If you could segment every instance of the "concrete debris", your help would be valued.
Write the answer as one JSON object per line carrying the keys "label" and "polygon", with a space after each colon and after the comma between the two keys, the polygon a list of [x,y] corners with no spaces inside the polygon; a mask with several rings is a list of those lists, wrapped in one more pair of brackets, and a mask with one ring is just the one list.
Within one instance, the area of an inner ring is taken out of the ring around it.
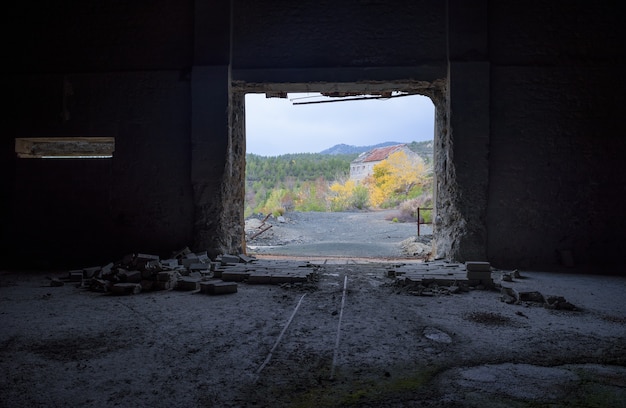
{"label": "concrete debris", "polygon": [[501,277],[501,281],[508,282],[513,282],[515,278],[516,279],[523,279],[522,275],[521,275],[517,269],[514,270],[509,272],[503,271]]}
{"label": "concrete debris", "polygon": [[132,283],[116,283],[111,286],[111,293],[117,295],[137,294],[142,291],[142,287],[140,284]]}
{"label": "concrete debris", "polygon": [[240,260],[239,256],[227,254],[223,254],[219,259],[222,265],[235,264],[240,262]]}
{"label": "concrete debris", "polygon": [[[489,263],[477,262],[470,263],[469,270],[467,268],[467,264],[451,263],[444,261],[436,261],[417,264],[404,264],[392,265],[387,269],[386,274],[388,277],[395,278],[400,285],[417,286],[421,285],[427,287],[432,283],[441,286],[453,287],[452,291],[446,289],[446,292],[457,293],[463,288],[485,289],[494,287],[491,269]],[[421,291],[420,295],[428,294],[428,291]]]}
{"label": "concrete debris", "polygon": [[200,292],[206,294],[213,295],[226,294],[237,293],[237,284],[233,282],[226,282],[219,280],[212,280],[210,281],[200,282]]}
{"label": "concrete debris", "polygon": [[491,271],[491,267],[489,262],[488,262],[469,261],[465,263],[466,267],[467,272],[489,272]]}
{"label": "concrete debris", "polygon": [[563,310],[574,311],[579,310],[574,305],[567,301],[564,297],[560,296],[545,296],[546,303],[544,305],[546,308],[559,310]]}
{"label": "concrete debris", "polygon": [[[126,255],[121,260],[102,266],[73,270],[69,271],[67,280],[78,283],[78,287],[86,288],[92,291],[117,295],[129,295],[143,292],[173,290],[198,292],[213,295],[237,293],[237,282],[284,285],[315,282],[317,268],[307,262],[301,264],[285,263],[278,261],[264,261],[263,265],[257,264],[257,259],[244,254],[236,255],[225,254],[212,261],[205,252],[193,253],[187,248],[177,251],[173,252],[171,258],[161,260],[158,255],[146,254]],[[51,286],[64,285],[60,279],[51,280]]]}
{"label": "concrete debris", "polygon": [[576,306],[567,301],[563,296],[545,296],[541,293],[537,291],[522,291],[507,287],[502,287],[500,300],[508,304],[514,304],[518,305],[523,304],[528,306],[535,305],[539,305],[549,309],[573,311],[579,310]]}
{"label": "concrete debris", "polygon": [[177,280],[175,288],[178,290],[191,291],[193,291],[199,289],[199,286],[201,278],[193,277],[181,277]]}
{"label": "concrete debris", "polygon": [[50,277],[46,278],[50,280],[50,286],[53,287],[57,287],[64,286],[64,282],[57,278],[48,278]]}

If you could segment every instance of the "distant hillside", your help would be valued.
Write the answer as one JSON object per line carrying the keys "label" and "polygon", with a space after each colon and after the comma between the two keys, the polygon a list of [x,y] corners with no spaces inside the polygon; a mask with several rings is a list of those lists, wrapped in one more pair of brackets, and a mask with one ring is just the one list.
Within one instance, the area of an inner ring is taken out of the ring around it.
{"label": "distant hillside", "polygon": [[[321,151],[320,154],[325,155],[335,155],[358,154],[369,151],[373,149],[399,144],[399,142],[384,142],[375,145],[365,146],[357,146],[342,144],[338,144],[328,149]],[[406,143],[411,150],[415,152],[423,158],[424,158],[427,163],[431,162],[433,157],[433,143],[432,139],[427,141]]]}
{"label": "distant hillside", "polygon": [[400,144],[399,142],[386,142],[378,144],[369,146],[357,146],[342,144],[338,144],[330,148],[324,150],[319,153],[321,154],[330,155],[353,154],[357,154],[365,152],[377,148]]}

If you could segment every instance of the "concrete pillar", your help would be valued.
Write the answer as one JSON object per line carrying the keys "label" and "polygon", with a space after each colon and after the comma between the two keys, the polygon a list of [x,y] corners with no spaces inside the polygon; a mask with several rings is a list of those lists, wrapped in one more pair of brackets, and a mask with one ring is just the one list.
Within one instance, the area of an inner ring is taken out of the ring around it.
{"label": "concrete pillar", "polygon": [[221,238],[224,230],[223,185],[223,178],[227,161],[228,141],[229,70],[227,66],[193,67],[191,78],[192,111],[191,128],[191,179],[193,191],[194,214],[194,250],[201,251],[206,250],[212,257],[222,251],[224,246]]}
{"label": "concrete pillar", "polygon": [[449,0],[447,5],[448,17],[448,82],[445,95],[438,106],[438,125],[445,123],[445,131],[438,132],[436,166],[437,177],[436,196],[437,213],[440,223],[436,228],[437,255],[456,261],[477,260],[487,260],[487,231],[486,220],[488,195],[489,165],[488,161],[490,126],[490,65],[488,61],[488,34],[487,30],[488,4],[485,0]]}
{"label": "concrete pillar", "polygon": [[452,182],[447,187],[445,192],[439,191],[439,204],[449,208],[443,217],[444,234],[451,237],[446,253],[448,258],[460,261],[473,260],[485,260],[487,252],[487,229],[486,222],[488,191],[489,169],[488,157],[489,149],[489,64],[484,62],[450,63],[449,69],[448,106],[448,125],[449,137],[447,171]]}

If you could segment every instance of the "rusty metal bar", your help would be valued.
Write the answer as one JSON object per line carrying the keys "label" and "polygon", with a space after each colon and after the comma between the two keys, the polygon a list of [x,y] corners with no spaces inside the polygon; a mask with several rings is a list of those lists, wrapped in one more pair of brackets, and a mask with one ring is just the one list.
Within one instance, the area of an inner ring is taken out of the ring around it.
{"label": "rusty metal bar", "polygon": [[421,223],[420,221],[421,219],[420,214],[420,210],[432,211],[434,209],[432,208],[422,208],[418,207],[417,210],[417,235],[420,236],[420,224],[432,224],[432,222],[426,223]]}
{"label": "rusty metal bar", "polygon": [[272,225],[270,225],[252,235],[249,239],[252,240],[264,232],[272,228]]}

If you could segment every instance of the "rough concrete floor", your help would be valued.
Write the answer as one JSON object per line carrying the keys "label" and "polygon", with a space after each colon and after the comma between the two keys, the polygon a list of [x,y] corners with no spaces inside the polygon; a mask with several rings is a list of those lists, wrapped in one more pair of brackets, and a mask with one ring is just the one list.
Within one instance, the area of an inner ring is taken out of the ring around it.
{"label": "rough concrete floor", "polygon": [[176,407],[420,407],[624,407],[626,399],[626,278],[526,271],[510,285],[562,296],[578,307],[578,311],[551,310],[531,304],[513,305],[501,302],[498,290],[476,290],[452,295],[414,296],[387,277],[388,264],[344,261],[319,266],[319,280],[310,284],[285,286],[240,284],[236,295],[210,296],[192,292],[166,291],[114,296],[87,291],[66,283],[63,287],[50,287],[46,277],[63,277],[67,272],[5,272],[0,273],[0,407],[96,407],[125,406]]}

